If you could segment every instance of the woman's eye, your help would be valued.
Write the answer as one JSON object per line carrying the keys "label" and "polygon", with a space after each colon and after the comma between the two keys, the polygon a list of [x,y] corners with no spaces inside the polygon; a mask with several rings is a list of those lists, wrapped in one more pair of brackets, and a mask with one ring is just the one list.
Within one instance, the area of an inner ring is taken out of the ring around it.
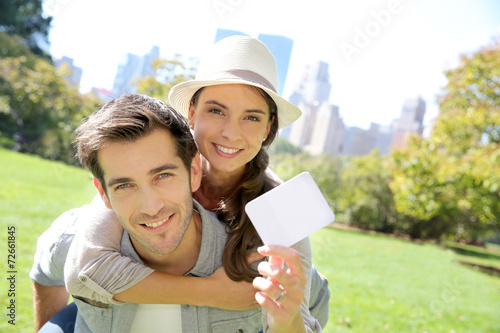
{"label": "woman's eye", "polygon": [[221,110],[217,109],[209,109],[208,112],[211,113],[219,115],[222,115],[223,114]]}

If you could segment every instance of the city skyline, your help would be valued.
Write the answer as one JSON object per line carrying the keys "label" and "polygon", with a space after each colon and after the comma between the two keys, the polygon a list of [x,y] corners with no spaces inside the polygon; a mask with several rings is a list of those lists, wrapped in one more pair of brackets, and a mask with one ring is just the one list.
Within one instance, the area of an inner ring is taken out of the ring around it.
{"label": "city skyline", "polygon": [[[78,0],[63,1],[53,0],[56,6],[45,11],[54,14],[53,28],[50,32],[51,54],[56,58],[66,56],[74,59],[74,65],[83,68],[82,91],[89,91],[92,86],[111,89],[120,57],[125,53],[146,54],[153,44],[160,47],[162,57],[169,57],[176,53],[189,57],[197,57],[213,42],[217,28],[238,30],[255,37],[259,34],[279,35],[293,40],[292,56],[283,95],[287,100],[307,65],[320,60],[329,64],[332,88],[329,102],[338,106],[346,125],[368,128],[371,122],[388,124],[399,115],[405,99],[420,94],[427,104],[426,125],[438,114],[435,97],[446,83],[443,71],[458,64],[460,54],[474,52],[488,43],[493,36],[500,35],[500,3],[493,1],[442,1],[436,3],[429,0],[373,1],[360,1],[355,4],[333,1],[327,9],[322,1],[312,0],[306,4],[296,1],[250,2],[240,1],[191,1],[170,3],[162,8],[155,2],[147,0],[139,6],[131,1],[97,3],[91,0],[84,3]],[[86,22],[92,16],[92,25]]]}

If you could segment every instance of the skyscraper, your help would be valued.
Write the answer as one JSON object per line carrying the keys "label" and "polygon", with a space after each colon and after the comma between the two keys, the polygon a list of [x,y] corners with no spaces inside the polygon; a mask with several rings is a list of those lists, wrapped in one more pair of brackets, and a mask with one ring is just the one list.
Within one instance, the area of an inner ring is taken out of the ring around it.
{"label": "skyscraper", "polygon": [[389,154],[392,137],[392,127],[387,125],[382,125],[372,122],[368,131],[368,138],[369,142],[367,143],[370,148],[370,151],[377,148],[382,155]]}
{"label": "skyscraper", "polygon": [[340,116],[338,106],[331,104],[325,101],[319,105],[316,113],[309,143],[303,148],[313,154],[318,154],[326,152],[336,155],[340,154],[341,141],[344,130],[344,122]]}
{"label": "skyscraper", "polygon": [[63,66],[67,66],[70,72],[66,77],[66,78],[72,85],[76,87],[80,85],[82,74],[83,72],[81,68],[74,65],[73,63],[74,59],[64,56],[60,59],[58,59],[54,61],[54,65],[59,68],[59,67]]}
{"label": "skyscraper", "polygon": [[341,147],[340,151],[341,155],[358,156],[366,155],[371,150],[367,144],[369,140],[369,132],[366,130],[355,126],[351,126],[346,129],[343,134]]}
{"label": "skyscraper", "polygon": [[303,148],[310,143],[311,134],[315,121],[316,111],[317,105],[311,105],[304,102],[301,102],[296,105],[302,111],[302,115],[294,122],[283,130],[281,131],[281,135],[286,138],[287,138],[289,142],[296,146]]}
{"label": "skyscraper", "polygon": [[159,46],[153,46],[149,52],[143,56],[134,55],[130,53],[126,54],[123,60],[118,66],[117,75],[116,73],[112,91],[114,97],[127,93],[137,93],[137,81],[142,78],[148,75],[154,75],[153,61],[159,57]]}
{"label": "skyscraper", "polygon": [[289,140],[293,144],[297,145],[314,154],[318,154],[324,152],[328,152],[334,154],[339,154],[341,147],[341,140],[344,130],[344,124],[338,110],[338,106],[328,103],[331,87],[328,70],[329,64],[318,60],[318,62],[307,65],[301,80],[299,81],[289,99],[291,103],[298,106],[303,112],[303,116],[289,127],[282,130],[281,135]]}
{"label": "skyscraper", "polygon": [[384,126],[372,122],[368,130],[357,127],[349,127],[345,130],[341,139],[341,144],[339,150],[339,155],[360,156],[368,154],[374,149],[378,149],[381,155],[388,154],[392,135],[392,130],[390,126]]}
{"label": "skyscraper", "polygon": [[393,125],[393,132],[391,144],[391,148],[395,149],[404,148],[412,135],[422,136],[424,127],[423,126],[423,121],[426,109],[426,102],[419,96],[406,99],[403,105],[400,118],[394,120]]}
{"label": "skyscraper", "polygon": [[295,88],[289,99],[290,103],[297,105],[303,101],[311,104],[314,102],[322,103],[324,101],[328,101],[330,96],[331,86],[329,79],[329,64],[319,61],[314,63],[307,65],[301,79]]}

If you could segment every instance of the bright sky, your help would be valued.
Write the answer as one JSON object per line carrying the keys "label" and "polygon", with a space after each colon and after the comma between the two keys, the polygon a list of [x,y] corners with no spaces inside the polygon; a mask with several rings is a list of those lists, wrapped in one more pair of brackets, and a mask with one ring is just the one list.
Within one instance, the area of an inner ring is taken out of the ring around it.
{"label": "bright sky", "polygon": [[45,0],[45,11],[54,17],[50,37],[50,52],[56,58],[67,56],[74,59],[74,64],[83,69],[81,87],[83,92],[88,92],[92,86],[111,89],[119,62],[125,53],[146,54],[153,45],[159,45],[162,58],[167,58],[176,53],[186,56],[200,57],[204,49],[213,43],[217,28],[238,30],[255,37],[260,33],[281,35],[294,40],[291,60],[287,80],[284,87],[284,97],[288,98],[304,71],[305,65],[320,60],[329,64],[332,87],[330,102],[337,105],[346,125],[368,128],[371,122],[388,125],[399,116],[405,98],[420,95],[427,101],[426,124],[437,115],[436,96],[447,82],[442,71],[457,65],[460,54],[472,52],[489,43],[492,36],[500,36],[500,1],[492,0],[360,0],[354,1],[326,0],[186,0],[166,1],[144,0]]}

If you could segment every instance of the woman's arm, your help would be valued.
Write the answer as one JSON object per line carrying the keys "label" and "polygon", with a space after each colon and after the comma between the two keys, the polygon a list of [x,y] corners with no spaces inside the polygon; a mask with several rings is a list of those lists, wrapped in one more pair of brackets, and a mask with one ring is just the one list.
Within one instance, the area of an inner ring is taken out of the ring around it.
{"label": "woman's arm", "polygon": [[188,304],[200,306],[208,306],[231,310],[244,310],[260,307],[255,298],[255,289],[251,283],[247,282],[236,282],[229,279],[222,266],[214,272],[211,276],[205,277],[190,277],[167,274],[158,272],[154,272],[135,285],[121,292],[114,295],[114,299],[121,302],[127,302],[149,304]]}
{"label": "woman's arm", "polygon": [[105,303],[118,303],[113,298],[114,294],[126,290],[154,272],[151,268],[135,263],[131,259],[120,254],[120,244],[123,233],[123,229],[114,212],[94,200],[91,206],[82,206],[74,239],[69,250],[64,269],[65,284],[71,295],[87,298]]}
{"label": "woman's arm", "polygon": [[[312,261],[312,251],[309,236],[290,247],[298,251],[303,271],[306,278],[306,283],[304,287],[304,297],[300,305],[300,313],[301,313],[308,332],[321,332],[322,328],[321,324],[325,325],[328,319],[328,313],[329,311],[328,302],[330,295],[328,287],[328,282],[325,277],[321,276],[313,266]],[[279,183],[284,183],[270,168],[266,168],[266,175]]]}
{"label": "woman's arm", "polygon": [[[213,275],[204,278],[179,276],[157,272],[144,265],[133,262],[130,258],[122,256],[119,252],[123,229],[114,212],[103,206],[94,204],[85,209],[79,222],[77,231],[69,252],[65,266],[65,280],[68,291],[73,295],[87,298],[106,303],[114,303],[119,304],[126,302],[156,304],[188,304],[209,306],[235,310],[240,310],[258,307],[254,297],[255,291],[251,283],[243,282],[235,282],[229,279],[222,268],[218,269]],[[257,259],[254,255],[250,260]]]}

